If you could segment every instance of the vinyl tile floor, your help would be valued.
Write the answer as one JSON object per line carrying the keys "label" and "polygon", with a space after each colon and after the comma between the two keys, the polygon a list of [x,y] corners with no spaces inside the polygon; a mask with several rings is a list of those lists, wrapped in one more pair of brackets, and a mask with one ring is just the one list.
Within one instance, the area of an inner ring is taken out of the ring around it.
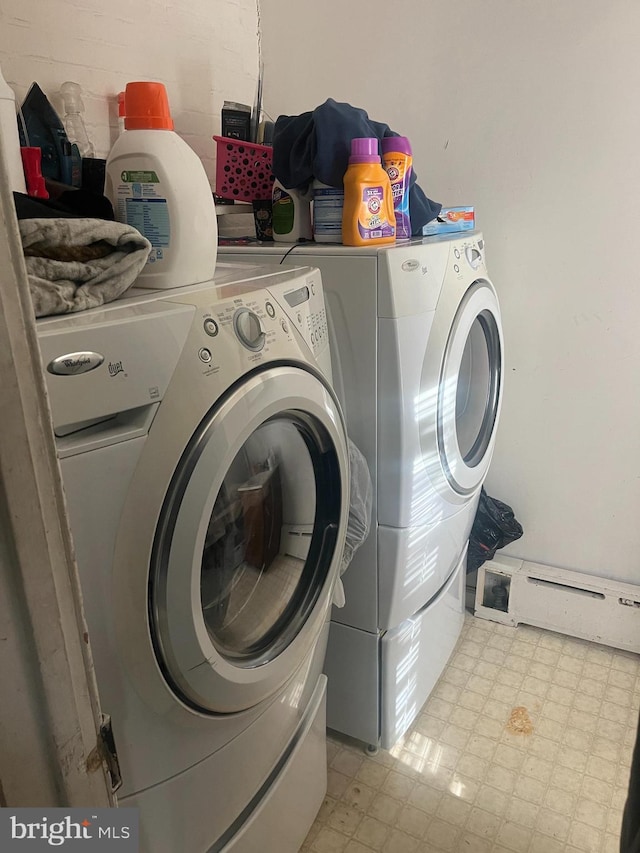
{"label": "vinyl tile floor", "polygon": [[512,628],[467,615],[460,639],[443,674],[410,730],[392,750],[365,756],[363,744],[329,731],[328,743],[328,790],[323,806],[301,849],[307,853],[514,853],[618,853],[620,827],[640,706],[640,656],[526,626]]}

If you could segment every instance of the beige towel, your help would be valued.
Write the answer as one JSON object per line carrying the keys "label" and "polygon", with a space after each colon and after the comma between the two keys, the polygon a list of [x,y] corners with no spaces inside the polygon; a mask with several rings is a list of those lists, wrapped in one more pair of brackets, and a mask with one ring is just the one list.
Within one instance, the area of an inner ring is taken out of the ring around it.
{"label": "beige towel", "polygon": [[151,246],[148,240],[131,226],[108,220],[77,218],[20,219],[19,225],[32,299],[36,317],[76,312],[96,307],[119,297],[132,285],[146,263]]}

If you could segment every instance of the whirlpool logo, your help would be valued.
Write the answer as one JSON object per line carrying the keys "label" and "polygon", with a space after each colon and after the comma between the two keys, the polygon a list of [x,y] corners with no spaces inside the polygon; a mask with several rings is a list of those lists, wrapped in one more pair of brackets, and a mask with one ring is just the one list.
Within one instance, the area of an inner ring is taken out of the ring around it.
{"label": "whirlpool logo", "polygon": [[68,353],[57,357],[53,359],[48,363],[47,368],[48,372],[53,374],[62,376],[69,375],[76,375],[86,373],[95,369],[103,363],[104,357],[102,354],[90,351],[79,351],[81,352]]}
{"label": "whirlpool logo", "polygon": [[95,809],[88,813],[83,809],[6,809],[0,809],[0,850],[28,853],[62,848],[66,851],[117,851],[121,853],[138,853],[138,810],[133,808],[113,809]]}

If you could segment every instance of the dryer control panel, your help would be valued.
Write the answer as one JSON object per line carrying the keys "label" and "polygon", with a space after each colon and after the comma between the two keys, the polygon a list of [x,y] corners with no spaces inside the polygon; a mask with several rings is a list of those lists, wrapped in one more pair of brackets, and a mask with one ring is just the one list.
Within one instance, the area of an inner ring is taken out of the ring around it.
{"label": "dryer control panel", "polygon": [[487,276],[484,260],[484,242],[481,232],[475,231],[467,234],[457,233],[411,241],[380,251],[378,258],[379,281],[378,292],[378,317],[399,318],[434,311],[440,298],[447,277],[452,276],[458,279],[471,276],[471,282],[478,276]]}

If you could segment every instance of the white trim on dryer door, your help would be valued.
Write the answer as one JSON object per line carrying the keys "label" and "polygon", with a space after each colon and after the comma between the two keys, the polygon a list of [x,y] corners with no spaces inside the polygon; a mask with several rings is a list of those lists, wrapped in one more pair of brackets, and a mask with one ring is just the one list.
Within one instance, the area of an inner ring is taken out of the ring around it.
{"label": "white trim on dryer door", "polygon": [[[499,309],[495,292],[486,281],[476,281],[466,292],[455,315],[447,341],[438,389],[437,410],[437,434],[440,467],[452,489],[464,495],[471,495],[483,483],[491,461],[502,397],[503,349]],[[460,448],[457,423],[461,368],[464,356],[473,342],[471,335],[477,322],[482,329],[488,364],[487,377],[478,376],[477,385],[482,380],[484,395],[482,417],[472,448],[466,453]],[[430,426],[421,436],[423,450],[433,447]]]}

